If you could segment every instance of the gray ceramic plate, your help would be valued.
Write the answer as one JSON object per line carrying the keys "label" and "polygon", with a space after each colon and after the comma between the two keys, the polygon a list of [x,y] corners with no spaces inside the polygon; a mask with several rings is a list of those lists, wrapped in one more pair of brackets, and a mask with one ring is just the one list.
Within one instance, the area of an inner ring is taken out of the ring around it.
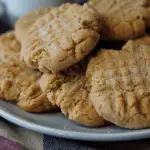
{"label": "gray ceramic plate", "polygon": [[65,138],[82,140],[95,141],[120,141],[135,140],[139,139],[150,138],[150,129],[138,130],[134,130],[122,129],[118,127],[114,126],[110,126],[101,128],[89,128],[81,126],[78,125],[73,122],[70,121],[60,113],[53,113],[37,114],[33,114],[25,112],[14,105],[6,102],[7,101],[0,101],[0,116],[11,122],[15,124],[26,128],[32,130],[42,133],[46,134]]}

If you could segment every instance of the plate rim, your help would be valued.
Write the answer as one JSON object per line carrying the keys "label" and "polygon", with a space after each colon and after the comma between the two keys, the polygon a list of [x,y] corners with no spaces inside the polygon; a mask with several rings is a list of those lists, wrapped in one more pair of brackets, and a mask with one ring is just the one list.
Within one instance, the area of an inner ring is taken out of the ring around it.
{"label": "plate rim", "polygon": [[49,135],[58,137],[63,138],[77,140],[88,141],[92,141],[110,142],[125,141],[138,140],[143,139],[150,138],[150,130],[146,129],[142,130],[135,130],[134,132],[128,133],[113,133],[107,134],[103,133],[99,134],[93,133],[85,133],[77,131],[71,131],[67,130],[57,129],[36,124],[31,121],[25,119],[18,116],[15,116],[9,113],[9,111],[5,110],[0,107],[0,116],[8,121],[17,125],[33,131],[35,131],[39,133]]}

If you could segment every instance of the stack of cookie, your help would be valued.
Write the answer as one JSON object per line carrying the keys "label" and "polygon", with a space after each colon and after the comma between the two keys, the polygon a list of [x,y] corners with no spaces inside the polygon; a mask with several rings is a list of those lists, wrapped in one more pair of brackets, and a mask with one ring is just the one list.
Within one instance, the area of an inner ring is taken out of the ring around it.
{"label": "stack of cookie", "polygon": [[[59,110],[71,120],[82,125],[94,127],[99,126],[104,126],[109,122],[125,128],[145,128],[150,127],[150,53],[150,41],[148,36],[141,39],[137,39],[145,34],[147,29],[150,25],[150,10],[147,0],[91,0],[86,4],[82,5],[66,3],[56,8],[49,7],[45,8],[41,8],[24,16],[18,20],[15,26],[15,30],[0,36],[0,98],[14,102],[25,111],[38,113],[48,111]],[[102,40],[109,40],[114,41],[125,41],[126,43],[121,50],[103,49],[99,47],[95,48],[97,44],[101,45]]]}

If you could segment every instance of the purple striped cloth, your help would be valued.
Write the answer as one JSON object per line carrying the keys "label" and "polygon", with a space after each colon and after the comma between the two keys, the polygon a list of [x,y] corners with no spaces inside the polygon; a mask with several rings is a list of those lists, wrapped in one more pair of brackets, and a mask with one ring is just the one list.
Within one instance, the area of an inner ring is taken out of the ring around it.
{"label": "purple striped cloth", "polygon": [[26,149],[24,148],[19,144],[2,136],[0,138],[0,150],[11,150],[9,149],[16,150],[22,150]]}

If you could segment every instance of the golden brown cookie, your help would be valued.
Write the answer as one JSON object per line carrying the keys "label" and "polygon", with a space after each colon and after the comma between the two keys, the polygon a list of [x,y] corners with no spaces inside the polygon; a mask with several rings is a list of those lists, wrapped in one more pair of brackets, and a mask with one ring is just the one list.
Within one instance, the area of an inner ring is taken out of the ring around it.
{"label": "golden brown cookie", "polygon": [[58,72],[67,68],[71,66],[84,58],[95,46],[99,40],[100,22],[100,16],[95,10],[91,8],[86,5],[82,6],[78,4],[72,4],[66,3],[68,4],[64,4],[57,8],[54,8],[48,13],[39,19],[33,24],[28,33],[28,38],[24,41],[22,43],[21,57],[22,57],[27,65],[32,68],[37,68],[43,72]]}
{"label": "golden brown cookie", "polygon": [[133,41],[129,41],[123,48],[121,51],[113,50],[103,50],[96,55],[98,56],[93,57],[90,62],[88,66],[87,72],[87,76],[90,78],[91,88],[90,98],[98,114],[104,118],[104,119],[109,121],[119,126],[127,128],[145,128],[150,127],[150,46],[146,45],[136,45]]}
{"label": "golden brown cookie", "polygon": [[147,36],[144,36],[140,38],[135,39],[134,41],[136,44],[143,45],[150,45],[150,35],[145,35]]}
{"label": "golden brown cookie", "polygon": [[49,111],[53,109],[54,107],[48,100],[45,94],[41,91],[38,81],[40,78],[42,74],[39,72],[31,69],[25,66],[25,64],[20,61],[19,62],[20,48],[20,43],[17,41],[13,31],[8,33],[7,33],[0,36],[0,97],[1,99],[5,99],[9,101],[16,102],[18,106],[27,111],[32,112],[38,112]]}
{"label": "golden brown cookie", "polygon": [[20,54],[20,50],[21,48],[20,44],[16,39],[14,35],[14,31],[11,31],[7,32],[7,33],[0,36],[0,63],[5,63],[12,64],[10,63],[14,64],[12,63],[17,62]]}
{"label": "golden brown cookie", "polygon": [[96,112],[90,100],[89,99],[90,86],[85,76],[84,75],[86,69],[86,65],[80,65],[75,65],[74,67],[67,70],[61,73],[57,74],[44,74],[41,79],[40,81],[42,90],[46,93],[47,93],[47,96],[51,103],[58,106],[61,109],[62,113],[68,116],[68,118],[80,124],[93,127],[96,126],[100,126],[104,125],[104,121]]}
{"label": "golden brown cookie", "polygon": [[146,29],[150,24],[149,25],[150,19],[150,10],[148,4],[148,0],[101,0],[91,0],[87,3],[92,6],[99,12],[103,19],[102,35],[102,39],[122,40],[126,41],[130,39],[133,39],[142,35],[144,35]]}
{"label": "golden brown cookie", "polygon": [[21,42],[25,40],[25,38],[28,38],[28,35],[27,34],[30,27],[35,23],[37,19],[43,16],[47,13],[53,8],[51,7],[42,7],[44,8],[40,8],[32,12],[27,13],[27,14],[19,19],[16,23],[15,28],[15,32],[17,39]]}

